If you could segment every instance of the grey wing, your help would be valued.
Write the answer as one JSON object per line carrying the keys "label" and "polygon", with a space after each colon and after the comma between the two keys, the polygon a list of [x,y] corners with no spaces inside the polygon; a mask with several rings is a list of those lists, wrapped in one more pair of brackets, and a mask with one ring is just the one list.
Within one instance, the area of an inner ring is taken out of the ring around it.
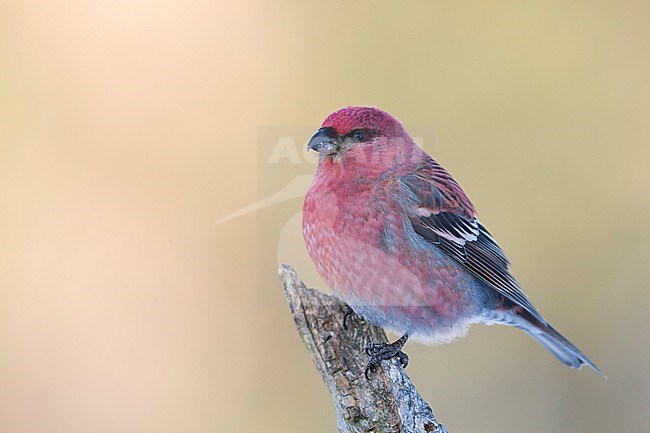
{"label": "grey wing", "polygon": [[470,219],[465,216],[456,214],[452,212],[441,212],[423,216],[410,216],[415,232],[427,241],[440,249],[504,297],[524,308],[543,323],[546,322],[526,295],[521,287],[509,271],[509,260],[487,230],[474,218]]}

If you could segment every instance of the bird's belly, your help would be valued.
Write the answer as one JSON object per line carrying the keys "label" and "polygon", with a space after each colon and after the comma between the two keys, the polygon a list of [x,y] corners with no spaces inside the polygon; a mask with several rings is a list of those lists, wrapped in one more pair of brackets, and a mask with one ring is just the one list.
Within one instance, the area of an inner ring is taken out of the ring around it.
{"label": "bird's belly", "polygon": [[[481,307],[474,290],[475,283],[472,277],[461,269],[453,260],[434,248],[422,248],[412,245],[406,233],[400,233],[397,226],[391,228],[390,240],[383,235],[375,237],[364,225],[341,233],[334,226],[318,225],[304,226],[308,249],[322,277],[331,287],[334,293],[368,321],[397,333],[408,333],[415,340],[431,343],[447,342],[465,333]],[[384,226],[382,233],[387,232]]]}

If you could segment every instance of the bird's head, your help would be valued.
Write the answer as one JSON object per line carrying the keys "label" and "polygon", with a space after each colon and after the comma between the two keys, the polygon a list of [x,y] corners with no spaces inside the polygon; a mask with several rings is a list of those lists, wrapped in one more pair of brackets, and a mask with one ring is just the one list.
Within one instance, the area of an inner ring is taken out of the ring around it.
{"label": "bird's head", "polygon": [[421,150],[416,146],[399,121],[388,113],[374,107],[345,107],[331,114],[325,119],[321,127],[308,142],[308,148],[319,153],[321,163],[325,162],[347,166],[365,174],[380,173],[392,167],[420,161],[422,157]]}

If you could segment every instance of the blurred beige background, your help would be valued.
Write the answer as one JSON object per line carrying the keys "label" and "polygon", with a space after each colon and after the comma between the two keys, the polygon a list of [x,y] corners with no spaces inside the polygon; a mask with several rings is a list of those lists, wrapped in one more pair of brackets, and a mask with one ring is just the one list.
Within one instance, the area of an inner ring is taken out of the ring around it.
{"label": "blurred beige background", "polygon": [[[286,3],[187,1],[3,1],[0,18],[0,432],[334,432],[335,420],[329,397],[296,333],[274,272],[278,261],[292,262],[309,285],[323,287],[307,257],[299,230],[300,197],[215,225],[216,221],[284,187],[287,173],[267,164],[269,129],[282,126],[300,147],[328,113],[344,105],[376,105],[393,113],[409,128],[428,128],[424,146],[455,175],[478,207],[481,217],[513,261],[516,274],[546,317],[589,355],[610,378],[605,382],[590,371],[568,371],[520,331],[496,327],[477,327],[456,344],[437,347],[406,346],[412,360],[408,372],[450,432],[650,432],[649,258],[650,186],[650,3],[645,1],[417,2]],[[309,175],[315,167],[302,156],[294,175]]]}

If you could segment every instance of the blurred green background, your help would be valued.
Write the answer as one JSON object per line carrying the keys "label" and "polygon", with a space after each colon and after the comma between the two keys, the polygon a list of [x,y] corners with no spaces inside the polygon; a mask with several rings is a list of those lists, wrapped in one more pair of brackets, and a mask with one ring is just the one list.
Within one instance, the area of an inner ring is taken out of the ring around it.
{"label": "blurred green background", "polygon": [[[434,347],[408,345],[411,378],[451,432],[650,432],[650,294],[650,191],[650,3],[646,1],[325,2],[103,1],[57,1],[7,0],[0,11],[0,432],[335,432],[331,401],[296,333],[274,271],[279,260],[293,263],[309,285],[323,287],[306,255],[299,229],[300,198],[219,224],[215,222],[283,187],[285,173],[263,164],[268,151],[265,128],[287,127],[301,147],[328,113],[345,105],[376,105],[396,115],[409,128],[429,128],[424,146],[458,179],[513,262],[514,271],[544,315],[592,358],[610,378],[606,382],[590,371],[573,372],[561,365],[522,332],[500,327],[477,327],[456,344]],[[314,165],[303,161],[301,175],[312,173]]]}

